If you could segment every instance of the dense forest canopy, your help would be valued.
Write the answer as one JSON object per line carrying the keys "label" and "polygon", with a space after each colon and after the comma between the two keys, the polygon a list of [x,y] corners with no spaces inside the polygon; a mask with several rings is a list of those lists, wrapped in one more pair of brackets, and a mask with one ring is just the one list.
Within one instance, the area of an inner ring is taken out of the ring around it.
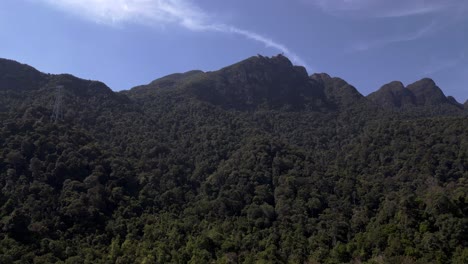
{"label": "dense forest canopy", "polygon": [[[345,81],[323,73],[309,76],[303,67],[294,66],[284,55],[270,57],[256,56],[214,72],[195,71],[170,75],[127,91],[114,92],[101,82],[83,80],[67,74],[59,75],[44,74],[29,66],[0,58],[0,263],[468,263],[468,107],[449,97],[430,79],[423,79],[405,87],[401,82],[392,82],[366,97]],[[62,86],[61,110],[64,118],[51,119],[58,85]]]}

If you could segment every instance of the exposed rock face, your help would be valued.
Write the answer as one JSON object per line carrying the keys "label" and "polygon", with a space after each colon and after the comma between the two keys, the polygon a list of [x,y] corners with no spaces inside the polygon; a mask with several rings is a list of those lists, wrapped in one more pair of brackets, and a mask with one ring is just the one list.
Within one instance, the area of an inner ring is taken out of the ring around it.
{"label": "exposed rock face", "polygon": [[240,110],[256,109],[259,107],[267,107],[271,109],[285,108],[294,109],[312,108],[316,109],[322,107],[325,103],[326,99],[322,89],[309,79],[307,72],[304,67],[294,66],[285,56],[280,55],[270,58],[259,56],[253,57],[222,69],[218,71],[208,73],[196,80],[186,85],[187,89],[192,92],[200,99],[228,108],[232,108]]}

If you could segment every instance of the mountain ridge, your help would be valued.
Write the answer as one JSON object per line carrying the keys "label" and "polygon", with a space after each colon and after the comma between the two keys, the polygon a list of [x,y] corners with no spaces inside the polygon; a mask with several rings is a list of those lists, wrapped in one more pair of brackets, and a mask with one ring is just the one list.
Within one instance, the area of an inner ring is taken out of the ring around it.
{"label": "mountain ridge", "polygon": [[[113,91],[103,83],[84,80],[68,74],[56,75],[45,74],[32,67],[12,60],[0,59],[0,89],[7,87],[17,89],[24,87],[38,87],[52,85],[56,80],[61,78],[70,82],[89,82],[90,89],[74,90],[80,95],[92,95],[94,87],[103,95],[112,96],[116,94],[137,98],[160,90],[178,87],[204,101],[233,109],[254,110],[260,107],[281,108],[295,110],[306,109],[318,111],[328,111],[347,108],[353,105],[375,103],[378,107],[388,110],[398,109],[408,111],[414,108],[441,106],[445,108],[455,107],[459,109],[468,109],[466,105],[457,102],[455,98],[446,96],[432,79],[424,78],[405,87],[398,80],[384,85],[379,89],[367,96],[363,96],[355,87],[338,77],[332,77],[325,73],[316,73],[308,76],[306,69],[300,66],[294,66],[288,58],[282,55],[267,57],[257,55],[215,71],[207,72],[194,70],[183,73],[172,74],[156,79],[148,84],[138,86],[118,92]],[[23,74],[19,82],[11,75],[12,71]]]}
{"label": "mountain ridge", "polygon": [[438,87],[432,79],[428,78],[424,78],[422,79],[410,84],[405,87],[400,81],[394,81],[384,85],[381,88],[367,96],[368,99],[381,106],[388,109],[405,109],[417,107],[429,106],[448,105],[463,108],[463,107],[453,96],[446,96],[442,90]]}

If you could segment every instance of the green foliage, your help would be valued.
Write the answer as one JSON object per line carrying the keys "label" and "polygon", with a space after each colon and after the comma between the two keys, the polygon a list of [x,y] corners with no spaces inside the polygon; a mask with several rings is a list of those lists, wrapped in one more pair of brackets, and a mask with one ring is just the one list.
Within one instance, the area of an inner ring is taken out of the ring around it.
{"label": "green foliage", "polygon": [[[117,95],[99,83],[81,80],[67,75],[53,76],[28,74],[40,80],[29,90],[0,88],[4,104],[0,109],[0,263],[450,263],[468,263],[468,121],[464,116],[427,113],[423,116],[377,110],[340,78],[324,84],[317,79],[313,87],[327,86],[323,94],[318,90],[307,96],[319,96],[321,101],[297,108],[278,107],[277,94],[255,107],[238,108],[205,100],[197,91],[214,81],[217,97],[228,91],[218,86],[227,80],[235,83],[256,80],[254,89],[265,92],[262,78],[278,80],[278,89],[286,89],[290,78],[302,78],[302,70],[281,64],[282,58],[277,58],[271,70],[286,69],[295,76],[273,78],[272,71],[260,76],[259,69],[248,75],[231,75],[267,62],[261,58],[214,73],[193,72],[171,76]],[[66,84],[64,91],[65,119],[55,124],[49,120],[53,86],[61,83]],[[358,104],[343,95],[355,95]],[[247,91],[241,90],[237,95],[243,97]]]}

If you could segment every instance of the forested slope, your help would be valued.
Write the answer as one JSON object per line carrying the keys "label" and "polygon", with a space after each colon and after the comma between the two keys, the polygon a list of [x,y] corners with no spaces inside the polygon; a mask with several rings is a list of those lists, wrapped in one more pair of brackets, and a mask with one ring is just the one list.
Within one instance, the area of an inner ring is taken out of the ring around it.
{"label": "forested slope", "polygon": [[[280,55],[272,58],[257,56],[213,72],[194,71],[165,77],[117,94],[100,82],[82,80],[70,75],[48,75],[12,61],[0,60],[0,263],[468,263],[468,125],[467,112],[462,105],[448,99],[432,81],[424,79],[406,88],[395,83],[366,98],[344,80],[323,74],[308,75],[302,67],[293,66],[287,58]],[[63,119],[56,122],[50,119],[57,84],[64,86]]]}

